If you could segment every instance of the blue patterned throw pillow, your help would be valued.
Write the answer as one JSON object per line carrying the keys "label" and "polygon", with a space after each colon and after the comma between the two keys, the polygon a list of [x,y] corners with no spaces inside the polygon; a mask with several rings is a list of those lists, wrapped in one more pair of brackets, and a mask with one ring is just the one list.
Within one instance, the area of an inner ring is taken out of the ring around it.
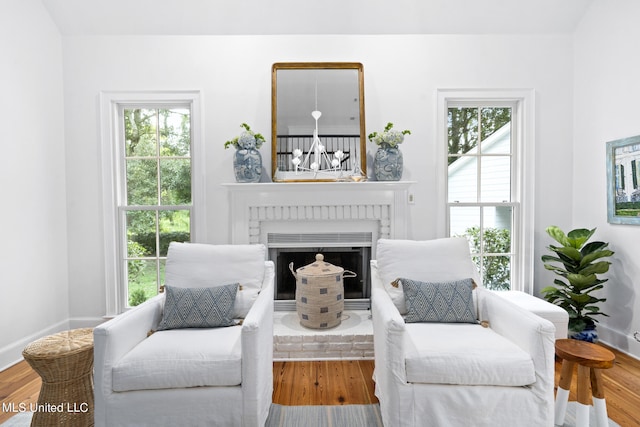
{"label": "blue patterned throw pillow", "polygon": [[439,283],[422,282],[409,279],[399,279],[403,287],[406,305],[408,311],[405,319],[406,323],[425,322],[454,323],[477,323],[474,307],[472,292],[474,285],[470,278],[461,280]]}
{"label": "blue patterned throw pillow", "polygon": [[239,284],[233,284],[215,287],[187,288],[165,286],[166,298],[162,318],[156,330],[162,330],[188,328],[209,328],[236,325],[233,317],[236,296]]}

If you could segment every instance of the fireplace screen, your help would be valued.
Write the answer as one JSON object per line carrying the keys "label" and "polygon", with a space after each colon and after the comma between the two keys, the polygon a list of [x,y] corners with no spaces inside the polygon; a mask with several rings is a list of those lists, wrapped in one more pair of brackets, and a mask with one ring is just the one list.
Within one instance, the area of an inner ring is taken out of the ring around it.
{"label": "fireplace screen", "polygon": [[369,247],[341,247],[333,248],[319,247],[317,248],[270,248],[270,259],[274,261],[276,268],[275,281],[276,291],[275,300],[295,300],[296,281],[289,269],[289,265],[292,261],[294,271],[315,261],[316,253],[323,253],[325,261],[356,273],[356,278],[344,277],[344,293],[345,299],[357,299],[370,298],[369,262],[371,251]]}

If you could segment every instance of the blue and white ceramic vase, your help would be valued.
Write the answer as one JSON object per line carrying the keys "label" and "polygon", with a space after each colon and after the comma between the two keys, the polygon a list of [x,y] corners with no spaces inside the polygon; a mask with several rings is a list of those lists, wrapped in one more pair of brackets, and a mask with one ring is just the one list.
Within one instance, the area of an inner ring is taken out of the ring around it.
{"label": "blue and white ceramic vase", "polygon": [[374,175],[377,181],[398,181],[401,179],[403,171],[403,158],[402,153],[397,147],[393,147],[387,144],[383,143],[379,147],[375,154],[374,161]]}
{"label": "blue and white ceramic vase", "polygon": [[262,168],[262,160],[260,152],[254,148],[249,148],[247,149],[238,149],[236,150],[233,162],[235,176],[237,183],[252,183],[259,182],[261,178]]}
{"label": "blue and white ceramic vase", "polygon": [[587,325],[583,331],[577,332],[570,332],[570,338],[583,341],[594,343],[598,342],[598,334],[595,325]]}

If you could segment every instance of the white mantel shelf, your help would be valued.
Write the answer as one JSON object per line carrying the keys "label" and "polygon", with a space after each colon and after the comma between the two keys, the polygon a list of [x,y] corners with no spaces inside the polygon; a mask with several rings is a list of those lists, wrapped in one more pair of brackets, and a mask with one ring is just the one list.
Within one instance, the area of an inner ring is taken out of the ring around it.
{"label": "white mantel shelf", "polygon": [[390,190],[395,191],[401,189],[407,189],[416,181],[375,181],[353,182],[341,182],[325,181],[313,182],[306,181],[302,182],[238,183],[223,183],[222,186],[229,188],[230,191],[272,192],[289,192],[303,189],[310,190],[348,191],[361,190]]}
{"label": "white mantel shelf", "polygon": [[238,244],[253,243],[264,243],[263,225],[267,223],[290,224],[294,222],[314,223],[320,228],[330,228],[331,224],[350,223],[357,221],[374,221],[378,223],[378,238],[406,238],[407,231],[408,190],[414,181],[367,181],[365,182],[297,182],[275,183],[227,183],[221,184],[228,190],[230,206],[230,222],[232,243]]}

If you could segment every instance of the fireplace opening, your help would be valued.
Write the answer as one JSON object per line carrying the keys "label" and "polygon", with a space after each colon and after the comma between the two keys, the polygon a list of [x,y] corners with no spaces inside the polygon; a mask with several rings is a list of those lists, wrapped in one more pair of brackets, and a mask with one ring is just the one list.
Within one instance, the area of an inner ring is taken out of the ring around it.
{"label": "fireplace opening", "polygon": [[296,306],[289,307],[281,302],[295,300],[296,281],[288,266],[292,263],[294,271],[315,261],[315,255],[322,252],[325,261],[355,273],[357,277],[343,277],[345,306],[364,304],[367,309],[370,295],[369,261],[371,256],[369,247],[330,248],[324,247],[315,247],[313,248],[279,248],[270,250],[271,258],[275,264],[275,289],[276,308],[283,309],[291,309]]}
{"label": "fireplace opening", "polygon": [[372,240],[372,232],[344,232],[340,233],[267,233],[269,259],[275,263],[275,310],[295,310],[295,302],[296,280],[288,266],[293,262],[293,271],[313,263],[318,252],[323,254],[325,261],[343,269],[355,273],[356,277],[343,277],[345,309],[361,310],[370,308],[370,267]]}

